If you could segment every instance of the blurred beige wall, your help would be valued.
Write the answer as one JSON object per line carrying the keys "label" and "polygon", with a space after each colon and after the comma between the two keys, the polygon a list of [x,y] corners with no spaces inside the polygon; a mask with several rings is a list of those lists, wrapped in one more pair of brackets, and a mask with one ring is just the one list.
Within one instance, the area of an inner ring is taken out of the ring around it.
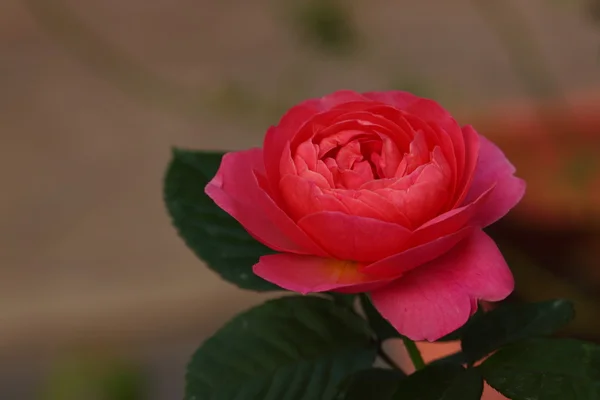
{"label": "blurred beige wall", "polygon": [[[327,57],[302,44],[289,26],[285,1],[91,0],[4,0],[0,5],[0,181],[3,189],[0,204],[0,354],[53,350],[83,344],[144,342],[167,338],[207,335],[238,310],[258,301],[259,297],[224,284],[189,252],[171,228],[161,200],[161,179],[173,145],[209,149],[238,149],[259,144],[267,124],[276,122],[279,110],[299,100],[341,88],[368,90],[410,85],[425,88],[452,110],[475,110],[527,95],[500,42],[467,0],[376,0],[351,2],[360,32],[357,53],[345,58]],[[600,85],[598,54],[600,47],[599,31],[586,21],[579,1],[526,0],[516,2],[529,23],[549,69],[566,91],[590,89]]]}

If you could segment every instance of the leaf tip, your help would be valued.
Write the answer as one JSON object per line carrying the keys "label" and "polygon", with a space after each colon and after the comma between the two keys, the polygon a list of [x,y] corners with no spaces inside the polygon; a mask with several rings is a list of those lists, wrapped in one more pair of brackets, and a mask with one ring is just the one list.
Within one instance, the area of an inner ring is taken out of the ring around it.
{"label": "leaf tip", "polygon": [[172,146],[171,149],[171,156],[173,159],[178,158],[183,154],[187,151],[186,150],[182,148],[176,146]]}
{"label": "leaf tip", "polygon": [[563,309],[569,313],[571,319],[574,317],[575,313],[575,306],[573,302],[569,300],[565,299],[555,299],[552,303],[552,307],[555,309]]}

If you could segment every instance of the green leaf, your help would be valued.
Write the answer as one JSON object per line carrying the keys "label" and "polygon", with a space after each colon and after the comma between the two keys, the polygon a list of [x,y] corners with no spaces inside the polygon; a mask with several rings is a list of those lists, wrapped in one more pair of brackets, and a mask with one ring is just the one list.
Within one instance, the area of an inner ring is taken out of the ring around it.
{"label": "green leaf", "polygon": [[259,291],[283,290],[255,275],[251,267],[257,262],[260,256],[274,252],[255,240],[237,221],[217,206],[204,192],[204,188],[216,173],[221,161],[222,153],[187,151],[175,149],[165,177],[164,186],[164,200],[175,227],[189,248],[213,270],[226,280],[241,288]]}
{"label": "green leaf", "polygon": [[331,292],[322,293],[327,296],[338,305],[354,310],[357,295],[353,294],[347,294]]}
{"label": "green leaf", "polygon": [[407,376],[402,371],[389,369],[373,368],[364,370],[351,375],[344,380],[340,386],[339,391],[334,400],[363,400],[367,399],[386,400],[391,400],[398,387],[399,381]]}
{"label": "green leaf", "polygon": [[438,342],[442,342],[455,341],[460,340],[464,333],[468,328],[472,324],[479,318],[484,314],[480,306],[473,316],[471,316],[469,320],[462,326],[456,330],[435,341]]}
{"label": "green leaf", "polygon": [[430,365],[445,364],[463,365],[468,364],[468,361],[464,353],[460,352],[457,352],[444,357],[438,359],[431,362]]}
{"label": "green leaf", "polygon": [[483,380],[480,373],[477,369],[466,369],[461,366],[445,364],[431,365],[421,370],[416,372],[400,382],[397,390],[392,400],[480,400],[483,390]]}
{"label": "green leaf", "polygon": [[465,330],[462,337],[462,349],[470,362],[477,361],[504,345],[528,338],[539,336],[549,335],[568,323],[574,316],[573,304],[565,300],[553,300],[543,302],[523,304],[506,304],[475,319]]}
{"label": "green leaf", "polygon": [[326,299],[309,296],[289,296],[267,302],[236,317],[202,345],[192,358],[186,377],[186,400],[234,400],[295,400],[332,399],[341,381],[347,376],[355,372],[372,366],[376,356],[377,346],[371,339],[371,333],[365,321],[353,312]]}
{"label": "green leaf", "polygon": [[361,294],[360,299],[361,305],[373,331],[374,331],[380,342],[390,338],[400,338],[403,336],[384,318],[381,315],[373,305],[367,294]]}
{"label": "green leaf", "polygon": [[500,350],[485,361],[480,367],[484,377],[488,384],[507,397],[513,400],[599,400],[600,376],[600,347],[590,343],[569,339],[538,338],[529,340],[511,345]]}

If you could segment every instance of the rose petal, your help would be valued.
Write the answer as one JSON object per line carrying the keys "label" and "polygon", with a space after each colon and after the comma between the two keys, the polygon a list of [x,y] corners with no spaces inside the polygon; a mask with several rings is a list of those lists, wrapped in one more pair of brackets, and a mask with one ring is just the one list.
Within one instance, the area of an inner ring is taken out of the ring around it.
{"label": "rose petal", "polygon": [[[363,132],[376,132],[387,135],[400,149],[407,149],[408,143],[412,140],[413,132],[412,128],[403,118],[394,122],[384,116],[371,112],[371,110],[376,111],[376,108],[370,108],[367,110],[346,113],[336,116],[331,122],[331,127],[327,127],[320,132],[316,137],[326,137],[333,131],[337,131],[349,129],[354,129]],[[331,112],[338,112],[339,108]]]}
{"label": "rose petal", "polygon": [[289,254],[274,254],[260,257],[259,261],[253,268],[254,273],[264,279],[285,289],[304,294],[340,289],[347,293],[354,293],[379,286],[387,281],[374,278],[358,272],[357,263],[350,261],[342,261],[333,259]]}
{"label": "rose petal", "polygon": [[266,173],[272,187],[276,187],[280,178],[279,171],[280,157],[286,142],[291,141],[301,128],[316,115],[324,112],[339,104],[351,101],[362,101],[366,100],[363,96],[358,93],[350,91],[338,91],[321,98],[307,100],[293,107],[284,114],[277,126],[273,126],[267,131],[263,146],[264,152],[263,154]]}
{"label": "rose petal", "polygon": [[270,127],[266,133],[263,145],[263,154],[266,173],[272,187],[276,187],[280,177],[280,173],[279,169],[282,155],[285,145],[291,141],[298,130],[313,116],[322,111],[322,106],[318,100],[312,99],[299,104],[291,108],[282,118],[277,126]]}
{"label": "rose petal", "polygon": [[412,340],[419,341],[423,340],[434,341],[455,330],[466,323],[471,313],[471,301],[468,295],[456,285],[445,281],[450,278],[450,274],[431,270],[429,273],[413,274],[399,279],[392,283],[372,292],[372,301],[379,312],[398,332]]}
{"label": "rose petal", "polygon": [[453,248],[462,240],[469,236],[475,229],[468,226],[460,230],[451,234],[439,238],[427,243],[416,246],[397,254],[381,260],[369,265],[359,267],[363,273],[375,276],[385,276],[390,277],[399,276],[415,268],[433,260],[444,254]]}
{"label": "rose petal", "polygon": [[363,183],[371,181],[374,179],[371,167],[369,163],[365,161],[362,161],[355,164],[353,170],[346,170],[340,171],[339,176],[338,188],[340,183],[342,187],[346,189],[358,189]]}
{"label": "rose petal", "polygon": [[477,228],[484,228],[473,218],[484,205],[489,198],[494,188],[492,187],[485,192],[477,199],[473,202],[462,207],[454,209],[440,215],[424,224],[414,231],[413,237],[411,239],[411,243],[415,245],[425,243],[440,237],[448,235],[461,229],[468,224]]}
{"label": "rose petal", "polygon": [[465,152],[465,160],[463,174],[458,178],[460,179],[456,188],[460,191],[456,200],[454,206],[461,204],[470,189],[477,166],[478,161],[480,154],[480,135],[470,126],[465,126],[462,130],[464,136]]}
{"label": "rose petal", "polygon": [[411,234],[409,230],[399,225],[370,218],[361,217],[337,212],[322,212],[309,215],[298,221],[298,225],[306,232],[330,254],[337,259],[350,260],[361,262],[372,262],[397,253],[402,250]]}
{"label": "rose petal", "polygon": [[412,142],[410,144],[409,149],[409,153],[405,155],[405,159],[407,163],[406,173],[411,173],[418,167],[427,163],[430,161],[430,152],[428,148],[423,134],[421,131],[417,131]]}
{"label": "rose petal", "polygon": [[[333,174],[326,164],[322,160],[318,160],[317,165],[316,172],[320,174],[325,178],[328,183],[329,187],[333,188],[335,187],[335,183]],[[334,160],[329,159],[332,161]]]}
{"label": "rose petal", "polygon": [[481,207],[476,217],[477,223],[481,226],[488,226],[502,217],[520,201],[525,192],[526,185],[524,181],[514,176],[515,169],[498,147],[486,138],[480,135],[480,146],[479,157],[471,187],[464,201],[464,204],[471,202],[495,184],[493,191],[485,205]]}
{"label": "rose petal", "polygon": [[331,109],[337,105],[351,102],[362,101],[367,101],[369,100],[360,93],[350,90],[340,90],[322,97],[319,99],[322,105],[326,109]]}
{"label": "rose petal", "polygon": [[462,175],[464,168],[465,152],[463,135],[459,126],[450,113],[435,101],[419,97],[407,92],[401,91],[388,91],[386,92],[373,92],[363,93],[363,96],[373,100],[393,105],[399,109],[407,112],[413,114],[429,124],[438,126],[445,130],[451,139],[457,159],[457,174]]}
{"label": "rose petal", "polygon": [[347,170],[352,169],[355,163],[362,160],[363,156],[361,152],[360,144],[358,140],[353,140],[340,148],[335,158],[336,161],[339,168],[343,170]]}
{"label": "rose petal", "polygon": [[309,170],[307,170],[298,175],[302,178],[314,183],[321,189],[331,189],[331,187],[329,183],[325,177],[319,173]]}
{"label": "rose petal", "polygon": [[[304,142],[311,141],[319,144],[319,154],[322,154],[324,150],[321,148],[323,144],[318,142],[320,141],[319,134],[323,132],[324,130],[336,125],[336,118],[345,113],[341,110],[328,110],[314,116],[296,132],[291,141],[293,148]],[[341,129],[333,128],[333,133],[341,131],[339,130]]]}
{"label": "rose petal", "polygon": [[303,159],[308,168],[314,171],[316,169],[318,158],[318,152],[316,147],[313,143],[309,142],[302,142],[296,149],[295,158],[299,158]]}
{"label": "rose petal", "polygon": [[521,200],[525,193],[526,187],[525,181],[519,178],[513,177],[505,177],[498,181],[492,192],[490,197],[485,206],[480,208],[480,212],[475,219],[480,226],[486,227],[497,221],[504,216]]}
{"label": "rose petal", "polygon": [[391,203],[399,206],[410,222],[410,227],[414,229],[441,212],[444,205],[449,194],[449,187],[451,183],[436,164],[427,164],[417,178],[414,184],[406,190],[393,190],[384,192],[388,199]]}
{"label": "rose petal", "polygon": [[261,187],[255,174],[261,174],[264,170],[262,153],[261,149],[256,148],[245,151],[227,153],[223,158],[217,174],[208,184],[205,189],[206,194],[221,208],[241,223],[245,229],[261,242],[275,250],[301,254],[310,254],[324,256],[328,255],[294,223],[276,204]]}
{"label": "rose petal", "polygon": [[[280,155],[280,163],[279,168],[281,176],[290,175],[297,175],[298,172],[295,160],[292,156],[289,142],[286,142],[283,149]],[[279,181],[276,181],[275,185],[270,187],[277,188]]]}
{"label": "rose petal", "polygon": [[[430,148],[438,146],[442,149],[444,156],[451,170],[452,184],[452,193],[454,193],[458,184],[456,181],[457,177],[461,174],[464,167],[464,144],[462,140],[462,134],[458,135],[460,130],[457,125],[452,138],[444,129],[434,123],[428,123],[415,115],[408,114],[404,117],[411,125],[415,131],[422,131]],[[458,152],[455,152],[455,147],[453,141],[461,139],[459,146]],[[457,158],[459,155],[462,160],[459,162]]]}
{"label": "rose petal", "polygon": [[315,182],[296,175],[287,175],[282,178],[279,186],[285,203],[285,208],[288,213],[294,220],[298,220],[306,215],[326,210],[331,211],[349,212],[345,204],[336,197],[329,191],[322,190]]}
{"label": "rose petal", "polygon": [[474,299],[481,299],[489,301],[496,301],[504,299],[512,292],[514,285],[512,275],[502,255],[493,241],[483,231],[477,231],[446,255],[416,269],[390,284],[372,292],[372,298],[375,306],[384,317],[402,334],[413,340],[423,340],[434,341],[457,329],[467,321],[472,312]]}
{"label": "rose petal", "polygon": [[364,217],[367,217],[398,224],[407,227],[411,225],[410,222],[404,213],[404,209],[393,203],[387,194],[380,190],[381,194],[373,191],[360,189],[356,191],[350,190],[346,191],[340,190],[336,191],[337,197],[345,206],[348,211],[347,213]]}
{"label": "rose petal", "polygon": [[383,136],[381,138],[383,146],[382,145],[381,157],[378,161],[379,170],[383,171],[381,176],[380,174],[380,178],[391,178],[395,177],[396,173],[403,158],[396,144],[389,137]]}
{"label": "rose petal", "polygon": [[[469,294],[471,298],[486,301],[495,302],[503,300],[513,292],[515,283],[513,275],[497,245],[487,234],[482,231],[477,231],[464,245],[462,251],[462,255],[455,256],[455,263],[461,266],[454,271],[456,279]],[[448,261],[450,266],[453,261]]]}
{"label": "rose petal", "polygon": [[[390,138],[401,148],[406,148],[412,139],[414,129],[406,119],[406,113],[390,105],[372,101],[366,102],[356,102],[337,105],[333,110],[345,110],[349,112],[354,112],[353,116],[357,117],[364,120],[369,121],[377,125],[382,125],[386,127],[391,131]],[[393,128],[391,124],[397,125]]]}

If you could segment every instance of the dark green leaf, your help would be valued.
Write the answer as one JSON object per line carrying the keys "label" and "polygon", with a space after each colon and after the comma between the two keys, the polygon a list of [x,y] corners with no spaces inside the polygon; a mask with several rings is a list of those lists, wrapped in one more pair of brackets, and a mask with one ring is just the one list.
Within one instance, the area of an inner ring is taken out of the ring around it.
{"label": "dark green leaf", "polygon": [[236,317],[202,345],[192,358],[186,378],[186,400],[210,399],[215,400],[296,400],[331,399],[337,393],[337,387],[345,377],[355,372],[372,366],[376,356],[376,345],[371,339],[371,333],[365,321],[353,312],[326,299],[308,296],[291,296],[269,301]]}
{"label": "dark green leaf", "polygon": [[468,364],[468,361],[464,353],[460,352],[459,352],[441,358],[433,361],[429,364],[446,364],[463,365]]}
{"label": "dark green leaf", "polygon": [[362,294],[360,297],[361,305],[373,331],[374,331],[378,339],[381,341],[391,338],[400,338],[402,337],[396,329],[384,318],[381,315],[373,305],[368,295]]}
{"label": "dark green leaf", "polygon": [[452,332],[441,338],[436,340],[436,342],[445,342],[456,341],[460,340],[466,326],[462,326],[462,327],[457,329],[456,331]]}
{"label": "dark green leaf", "polygon": [[367,399],[386,400],[391,400],[398,387],[399,381],[407,376],[402,372],[398,370],[374,368],[360,371],[346,378],[341,384],[335,400],[363,400]]}
{"label": "dark green leaf", "polygon": [[335,303],[339,305],[353,310],[356,302],[356,295],[352,294],[347,294],[331,292],[327,292],[323,294],[332,299]]}
{"label": "dark green leaf", "polygon": [[178,150],[174,150],[173,157],[166,174],[164,185],[164,199],[174,225],[190,249],[224,279],[241,288],[262,291],[281,289],[257,276],[252,271],[252,267],[262,255],[274,252],[252,238],[239,223],[216,205],[204,192],[205,186],[216,173],[222,157],[222,153],[197,152]]}
{"label": "dark green leaf", "polygon": [[469,326],[475,322],[479,318],[484,314],[481,308],[481,306],[471,318],[462,326],[456,330],[435,341],[438,342],[442,342],[455,341],[460,340],[462,336]]}
{"label": "dark green leaf", "polygon": [[395,400],[480,400],[483,390],[483,380],[479,371],[475,369],[465,369],[461,366],[446,364],[440,364],[438,365],[431,365],[411,375],[399,383],[398,388],[393,398]]}
{"label": "dark green leaf", "polygon": [[487,382],[500,393],[513,400],[599,400],[598,386],[600,382],[600,347],[590,343],[569,339],[560,339],[540,338],[528,340],[511,345],[500,350],[485,361],[480,367]]}
{"label": "dark green leaf", "polygon": [[462,348],[469,361],[474,362],[480,359],[504,345],[528,338],[539,336],[549,335],[569,322],[574,316],[573,304],[565,300],[553,300],[543,302],[523,304],[510,304],[504,305],[474,320],[465,330],[462,337]]}

